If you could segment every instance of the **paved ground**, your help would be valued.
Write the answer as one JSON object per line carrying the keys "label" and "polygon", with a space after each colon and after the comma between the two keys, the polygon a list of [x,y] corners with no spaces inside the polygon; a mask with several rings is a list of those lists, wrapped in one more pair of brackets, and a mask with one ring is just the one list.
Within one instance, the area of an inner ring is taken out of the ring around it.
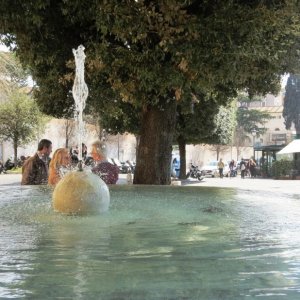
{"label": "paved ground", "polygon": [[202,182],[188,180],[188,182],[184,181],[183,180],[182,185],[210,186],[215,187],[236,188],[250,190],[281,192],[281,193],[298,194],[300,195],[300,180],[285,180],[263,179],[259,178],[255,179],[247,178],[242,180],[239,176],[235,178],[222,178],[224,179],[216,178],[205,178]]}
{"label": "paved ground", "polygon": [[[173,185],[194,186],[211,186],[216,187],[237,188],[251,190],[278,191],[283,193],[296,194],[300,194],[300,180],[284,180],[262,179],[252,179],[250,178],[242,179],[239,177],[234,178],[204,178],[204,180],[200,182],[197,180],[191,179],[182,181],[178,181],[172,182]],[[0,185],[20,185],[21,178],[21,174],[0,174]],[[127,184],[126,179],[126,174],[121,174],[119,179],[118,184]]]}

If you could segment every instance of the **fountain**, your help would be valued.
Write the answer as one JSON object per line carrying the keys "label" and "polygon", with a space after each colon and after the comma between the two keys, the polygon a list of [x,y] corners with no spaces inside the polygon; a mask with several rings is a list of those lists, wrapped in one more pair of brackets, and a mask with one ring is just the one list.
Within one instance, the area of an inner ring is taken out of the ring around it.
{"label": "fountain", "polygon": [[85,107],[88,94],[88,89],[84,79],[84,65],[85,59],[84,48],[81,44],[77,49],[78,50],[73,49],[73,52],[75,59],[76,70],[74,83],[72,91],[75,102],[75,117],[78,141],[78,155],[79,161],[78,166],[78,170],[67,173],[57,185],[54,190],[53,195],[53,207],[55,211],[70,214],[80,214],[80,215],[104,212],[108,210],[110,201],[110,196],[108,188],[104,181],[98,176],[90,172],[83,170],[82,159],[82,139],[84,132],[83,111]]}
{"label": "fountain", "polygon": [[217,299],[235,300],[246,299],[299,299],[300,289],[300,234],[300,194],[281,194],[280,190],[272,192],[186,186],[159,186],[115,185],[110,187],[111,201],[108,213],[98,215],[68,216],[52,211],[51,203],[52,189],[44,186],[0,186],[0,298],[31,299],[156,299],[193,299],[198,300]]}
{"label": "fountain", "polygon": [[[0,185],[0,299],[130,299],[189,299],[193,300],[222,299],[229,300],[252,299],[299,299],[300,289],[300,234],[300,194],[281,193],[280,189],[269,192],[250,190],[180,186],[115,185],[110,187],[111,205],[107,186],[100,183],[100,177],[80,169],[66,175],[58,184],[53,192],[52,188],[45,186]],[[54,212],[51,205],[52,192],[54,209],[72,216]],[[110,205],[109,213],[97,215],[91,214],[107,210]],[[83,217],[76,216],[83,213]]]}

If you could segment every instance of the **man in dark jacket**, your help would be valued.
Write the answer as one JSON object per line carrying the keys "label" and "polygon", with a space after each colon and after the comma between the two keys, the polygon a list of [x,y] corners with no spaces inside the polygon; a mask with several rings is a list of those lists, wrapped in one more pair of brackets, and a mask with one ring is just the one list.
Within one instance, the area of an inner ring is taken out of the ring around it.
{"label": "man in dark jacket", "polygon": [[25,161],[22,170],[22,178],[21,185],[32,185],[47,184],[48,180],[48,176],[49,156],[52,151],[52,142],[46,139],[42,139],[38,145],[38,150],[36,154]]}

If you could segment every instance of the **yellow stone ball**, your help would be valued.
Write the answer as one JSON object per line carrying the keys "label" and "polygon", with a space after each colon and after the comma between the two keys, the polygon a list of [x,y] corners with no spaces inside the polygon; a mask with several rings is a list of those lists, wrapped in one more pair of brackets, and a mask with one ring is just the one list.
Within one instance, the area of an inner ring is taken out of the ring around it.
{"label": "yellow stone ball", "polygon": [[53,194],[53,208],[55,211],[67,214],[77,214],[81,215],[102,213],[108,210],[110,202],[110,197],[109,190],[105,182],[96,175],[90,172],[80,171],[72,171],[64,176],[58,183],[55,188]]}

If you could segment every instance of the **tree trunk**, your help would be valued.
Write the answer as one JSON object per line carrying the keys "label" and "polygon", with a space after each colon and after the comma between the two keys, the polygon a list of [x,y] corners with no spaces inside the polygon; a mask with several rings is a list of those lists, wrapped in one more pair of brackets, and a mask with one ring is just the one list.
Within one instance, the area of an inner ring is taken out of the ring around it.
{"label": "tree trunk", "polygon": [[237,161],[241,159],[240,154],[241,150],[240,152],[240,148],[239,145],[236,145],[237,157]]}
{"label": "tree trunk", "polygon": [[186,179],[186,142],[183,136],[181,135],[180,135],[177,140],[179,148],[180,160],[180,170],[179,179]]}
{"label": "tree trunk", "polygon": [[66,128],[65,141],[65,147],[68,148],[69,146],[69,140],[67,130]]}
{"label": "tree trunk", "polygon": [[69,146],[69,140],[71,129],[71,124],[69,120],[67,119],[65,122],[65,147],[68,148]]}
{"label": "tree trunk", "polygon": [[164,109],[151,106],[149,106],[142,112],[142,119],[141,132],[137,155],[136,167],[134,177],[134,184],[142,184],[167,185],[171,183],[171,169],[172,147],[173,137],[175,129],[176,115],[176,104],[175,100],[171,100],[166,104]]}
{"label": "tree trunk", "polygon": [[220,149],[218,145],[216,151],[217,157],[217,161],[219,161]]}
{"label": "tree trunk", "polygon": [[15,140],[13,144],[14,152],[14,164],[16,168],[17,165],[17,150],[18,144]]}

